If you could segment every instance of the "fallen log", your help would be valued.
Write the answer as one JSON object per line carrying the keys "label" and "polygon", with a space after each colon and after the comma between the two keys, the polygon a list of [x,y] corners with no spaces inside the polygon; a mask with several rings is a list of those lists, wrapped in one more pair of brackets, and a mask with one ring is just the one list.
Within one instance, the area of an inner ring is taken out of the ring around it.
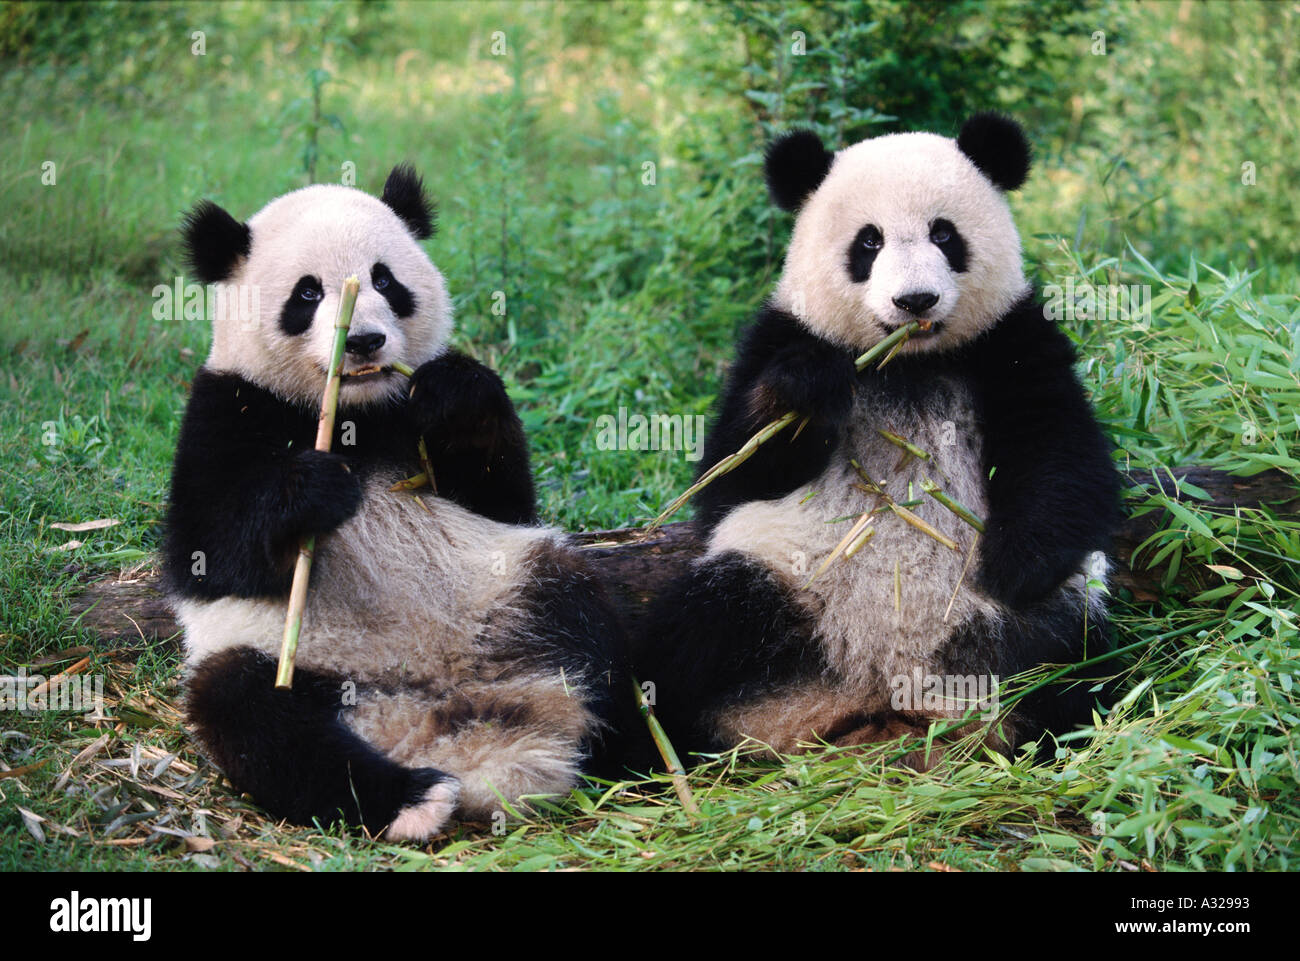
{"label": "fallen log", "polygon": [[[636,528],[578,533],[574,536],[606,584],[611,597],[629,618],[636,619],[650,601],[703,549],[692,522],[668,524],[650,534]],[[125,643],[173,638],[180,631],[161,592],[157,571],[151,569],[89,583],[71,600],[72,613],[101,640]],[[1161,472],[1131,470],[1126,473],[1130,485],[1220,510],[1268,506],[1280,516],[1300,515],[1300,490],[1287,474],[1275,470],[1241,478],[1216,469],[1192,466]],[[1133,559],[1134,551],[1161,526],[1163,511],[1155,510],[1141,516],[1129,516],[1116,536],[1112,590],[1130,590],[1138,599],[1153,599],[1164,593],[1165,568],[1147,567],[1143,558]],[[1220,580],[1194,564],[1182,566],[1174,590],[1193,591]],[[1210,501],[1201,501],[1182,488],[1184,482],[1205,491]]]}

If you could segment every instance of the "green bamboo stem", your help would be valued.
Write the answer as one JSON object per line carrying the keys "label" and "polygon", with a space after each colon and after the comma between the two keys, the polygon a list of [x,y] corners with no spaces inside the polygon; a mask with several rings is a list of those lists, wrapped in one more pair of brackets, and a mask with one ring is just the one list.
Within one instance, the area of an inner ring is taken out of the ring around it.
{"label": "green bamboo stem", "polygon": [[[359,280],[354,275],[344,280],[335,325],[335,338],[324,392],[315,445],[317,451],[327,451],[331,449],[341,381],[346,341],[359,290]],[[291,689],[296,654],[307,597],[307,593],[315,546],[315,535],[303,539],[300,545],[295,567],[286,617],[275,683],[277,689]]]}
{"label": "green bamboo stem", "polygon": [[645,698],[639,682],[633,676],[632,683],[638,709],[646,723],[653,741],[668,770],[675,791],[686,813],[691,816],[699,815],[699,809],[694,799],[687,780],[684,768],[665,731]]}
{"label": "green bamboo stem", "polygon": [[[732,471],[757,452],[757,448],[800,418],[796,412],[790,412],[769,423],[747,440],[740,450],[715,464],[695,483],[675,499],[645,528],[648,533],[654,531],[683,506],[697,493],[718,478]],[[914,321],[895,330],[856,359],[855,366],[859,373],[877,358],[889,351],[898,349],[921,326]]]}
{"label": "green bamboo stem", "polygon": [[902,437],[889,431],[881,429],[877,431],[882,437],[911,455],[927,462],[932,462],[931,454]]}
{"label": "green bamboo stem", "polygon": [[981,533],[985,530],[984,522],[975,514],[963,505],[951,497],[934,482],[928,478],[922,478],[921,483],[922,490],[961,519]]}

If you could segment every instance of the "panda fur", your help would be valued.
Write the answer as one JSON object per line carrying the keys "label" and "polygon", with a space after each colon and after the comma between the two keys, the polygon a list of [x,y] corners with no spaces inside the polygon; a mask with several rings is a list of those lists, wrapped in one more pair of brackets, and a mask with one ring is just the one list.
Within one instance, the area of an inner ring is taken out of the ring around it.
{"label": "panda fur", "polygon": [[[704,555],[658,599],[636,648],[637,675],[655,684],[658,713],[679,747],[699,752],[722,751],[750,738],[782,753],[816,740],[849,746],[927,730],[931,717],[961,717],[970,705],[950,699],[923,711],[894,701],[900,677],[920,686],[928,676],[1012,676],[1041,664],[1070,664],[1105,651],[1108,642],[1102,593],[1085,585],[1089,577],[1105,579],[1105,551],[1119,516],[1117,472],[1076,374],[1073,346],[1047,317],[1024,276],[1019,239],[1004,194],[1023,184],[1031,161],[1028,141],[1014,120],[984,113],[969,119],[956,140],[924,132],[881,136],[832,153],[809,131],[790,133],[768,149],[765,172],[774,201],[797,215],[780,283],[741,342],[705,446],[705,467],[734,452],[762,426],[790,409],[808,419],[800,432],[790,427],[696,496],[697,522],[707,545]],[[1075,678],[1023,698],[987,739],[1001,751],[1089,720],[1094,680]],[[878,502],[861,488],[854,461],[898,502],[920,499],[910,510],[959,545],[955,552],[887,510],[874,516],[872,540],[804,586],[860,515]],[[931,333],[917,333],[885,367],[856,373],[854,359],[897,327],[919,317],[932,321]],[[986,522],[975,548],[976,530],[920,490],[926,476]],[[879,431],[900,435],[933,456],[933,462],[906,456]]]}
{"label": "panda fur", "polygon": [[[297,823],[342,819],[393,839],[421,839],[439,833],[452,815],[481,821],[524,795],[568,792],[581,772],[604,773],[615,763],[626,680],[621,628],[600,587],[561,533],[535,525],[534,495],[523,429],[497,375],[447,346],[453,314],[443,277],[418,243],[433,234],[433,208],[412,168],[399,165],[388,178],[381,199],[342,185],[313,185],[274,200],[244,224],[208,201],[189,214],[184,232],[191,262],[201,279],[233,294],[217,301],[211,353],[194,380],[175,457],[163,566],[184,634],[188,719],[198,741],[234,784],[273,814]],[[362,281],[348,340],[332,453],[312,450],[342,282],[353,273]],[[275,690],[273,682],[298,542],[308,534],[318,535],[292,690]],[[438,491],[390,492],[392,483],[422,471],[416,441],[424,436]],[[257,290],[259,311],[239,313],[239,284]],[[387,368],[396,360],[417,368],[410,382]]]}

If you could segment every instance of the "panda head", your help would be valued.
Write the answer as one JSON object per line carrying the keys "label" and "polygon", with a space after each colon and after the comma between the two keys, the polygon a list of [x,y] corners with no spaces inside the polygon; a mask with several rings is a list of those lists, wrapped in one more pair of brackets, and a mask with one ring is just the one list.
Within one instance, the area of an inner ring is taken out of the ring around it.
{"label": "panda head", "polygon": [[414,367],[442,353],[452,329],[452,311],[444,279],[419,244],[434,232],[434,208],[413,168],[401,164],[390,173],[380,198],[341,185],[313,185],[274,199],[244,224],[210,201],[199,203],[185,218],[184,237],[190,265],[203,283],[217,285],[209,368],[236,373],[289,401],[314,407],[320,403],[335,338],[334,327],[344,280],[354,274],[361,283],[346,344],[340,400],[342,406],[365,406],[403,393],[405,380],[386,366],[398,361]]}
{"label": "panda head", "polygon": [[766,177],[775,203],[798,215],[774,302],[822,337],[855,349],[866,349],[903,324],[917,319],[925,329],[910,339],[905,351],[948,350],[991,326],[1028,292],[1018,235],[1004,194],[1023,184],[1030,165],[1030,147],[1016,122],[995,114],[979,114],[966,122],[956,140],[928,133],[881,135],[832,154],[811,131],[794,131],[773,143],[766,156]]}

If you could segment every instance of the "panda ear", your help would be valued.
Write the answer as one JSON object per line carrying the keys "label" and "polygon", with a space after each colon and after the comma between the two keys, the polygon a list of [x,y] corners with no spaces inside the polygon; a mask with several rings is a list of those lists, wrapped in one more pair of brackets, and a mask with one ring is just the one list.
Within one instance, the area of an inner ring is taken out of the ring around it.
{"label": "panda ear", "polygon": [[825,147],[817,134],[809,130],[795,130],[780,137],[768,146],[765,158],[765,175],[770,194],[778,207],[789,212],[797,211],[810,194],[821,184],[829,171],[835,155]]}
{"label": "panda ear", "polygon": [[973,116],[965,122],[957,139],[958,147],[993,184],[1005,191],[1017,190],[1025,181],[1030,168],[1032,153],[1030,144],[1021,126],[1011,118],[994,112],[985,112]]}
{"label": "panda ear", "polygon": [[410,164],[403,163],[394,167],[386,180],[381,198],[405,223],[417,239],[423,240],[432,236],[436,229],[436,207],[424,191],[422,180]]}
{"label": "panda ear", "polygon": [[188,263],[203,284],[209,284],[224,281],[229,277],[237,261],[249,255],[251,248],[251,231],[247,224],[238,221],[220,206],[208,200],[199,202],[185,217],[182,230]]}

